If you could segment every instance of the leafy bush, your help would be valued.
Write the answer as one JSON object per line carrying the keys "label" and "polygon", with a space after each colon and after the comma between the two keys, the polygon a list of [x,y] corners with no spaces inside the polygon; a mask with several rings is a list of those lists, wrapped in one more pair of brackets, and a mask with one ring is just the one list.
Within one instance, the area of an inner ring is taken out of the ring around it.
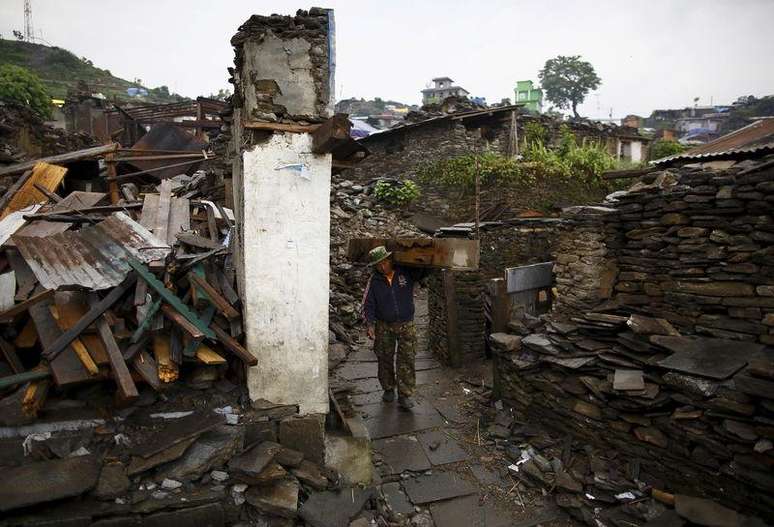
{"label": "leafy bush", "polygon": [[51,99],[39,77],[24,68],[9,64],[2,64],[0,68],[0,99],[28,106],[41,117],[46,118],[50,116]]}
{"label": "leafy bush", "polygon": [[536,143],[545,144],[550,139],[548,131],[545,126],[544,126],[538,122],[532,121],[528,121],[524,127],[524,143],[527,147]]}
{"label": "leafy bush", "polygon": [[377,183],[374,190],[374,194],[377,200],[392,206],[401,207],[405,206],[416,200],[420,196],[420,192],[419,188],[413,180],[403,180],[399,182],[381,180]]}
{"label": "leafy bush", "polygon": [[518,161],[491,152],[487,152],[480,155],[466,155],[443,160],[422,166],[418,171],[418,177],[421,183],[434,183],[467,191],[473,190],[475,186],[476,171],[480,177],[480,184],[483,186],[495,184],[525,182],[529,182],[533,177],[523,171]]}
{"label": "leafy bush", "polygon": [[683,145],[676,141],[659,139],[652,144],[650,148],[650,154],[649,156],[651,160],[659,159],[684,152],[685,148]]}

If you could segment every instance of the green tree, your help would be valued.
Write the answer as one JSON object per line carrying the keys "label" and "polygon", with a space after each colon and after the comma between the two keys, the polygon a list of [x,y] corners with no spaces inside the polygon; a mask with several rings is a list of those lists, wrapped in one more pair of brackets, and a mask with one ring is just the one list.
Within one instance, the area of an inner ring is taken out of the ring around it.
{"label": "green tree", "polygon": [[681,153],[685,151],[685,147],[677,141],[660,139],[651,144],[649,155],[651,160],[659,159]]}
{"label": "green tree", "polygon": [[573,113],[576,118],[580,117],[577,111],[577,106],[584,101],[587,94],[601,84],[601,80],[590,63],[582,60],[580,56],[560,56],[547,60],[543,68],[539,73],[541,84],[548,100],[552,102],[558,107],[564,109],[572,109]]}
{"label": "green tree", "polygon": [[0,99],[28,106],[41,117],[46,118],[50,117],[51,98],[39,77],[23,67],[3,63],[0,67]]}

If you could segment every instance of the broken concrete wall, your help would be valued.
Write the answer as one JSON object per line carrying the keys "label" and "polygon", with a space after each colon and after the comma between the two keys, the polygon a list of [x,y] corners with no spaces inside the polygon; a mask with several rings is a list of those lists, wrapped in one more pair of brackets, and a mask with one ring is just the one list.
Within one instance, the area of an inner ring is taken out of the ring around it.
{"label": "broken concrete wall", "polygon": [[[298,405],[300,414],[328,413],[327,376],[331,156],[312,154],[312,137],[302,126],[324,120],[332,114],[334,53],[333,14],[331,10],[313,9],[290,16],[251,17],[231,40],[235,47],[233,144],[237,153],[234,160],[234,206],[240,229],[237,233],[237,265],[239,292],[243,302],[247,348],[259,359],[259,365],[248,372],[248,385],[252,400],[265,399],[274,403]],[[261,122],[264,129],[256,130],[245,126],[245,122]],[[293,125],[293,132],[280,125]]]}
{"label": "broken concrete wall", "polygon": [[294,17],[277,15],[265,16],[254,15],[241,26],[231,42],[235,49],[235,63],[237,67],[235,78],[234,104],[242,109],[242,115],[244,120],[283,121],[291,122],[304,121],[319,122],[333,115],[335,58],[334,41],[335,36],[332,10],[313,8],[307,12],[300,9]]}

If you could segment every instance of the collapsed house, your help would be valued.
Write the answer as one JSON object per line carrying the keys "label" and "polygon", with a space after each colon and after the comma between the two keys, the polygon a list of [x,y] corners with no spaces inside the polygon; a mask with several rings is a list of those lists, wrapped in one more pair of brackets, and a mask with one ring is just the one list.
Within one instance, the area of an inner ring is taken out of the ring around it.
{"label": "collapsed house", "polygon": [[[0,485],[0,525],[134,525],[138,524],[221,525],[249,521],[291,526],[299,514],[311,523],[327,521],[329,507],[353,517],[371,497],[371,491],[350,486],[371,481],[368,437],[352,437],[358,422],[337,407],[329,415],[328,364],[329,309],[338,317],[340,303],[329,303],[329,227],[332,165],[351,165],[367,153],[350,138],[347,120],[332,114],[334,51],[333,12],[322,8],[289,16],[251,17],[235,35],[235,96],[231,108],[219,108],[217,128],[203,122],[176,124],[173,114],[190,108],[138,109],[121,113],[126,121],[151,128],[129,149],[116,143],[29,160],[16,156],[0,173],[15,179],[2,200],[3,258],[0,379],[0,463],[6,476]],[[221,131],[207,143],[203,139],[197,128]],[[354,320],[335,326],[343,337]]]}

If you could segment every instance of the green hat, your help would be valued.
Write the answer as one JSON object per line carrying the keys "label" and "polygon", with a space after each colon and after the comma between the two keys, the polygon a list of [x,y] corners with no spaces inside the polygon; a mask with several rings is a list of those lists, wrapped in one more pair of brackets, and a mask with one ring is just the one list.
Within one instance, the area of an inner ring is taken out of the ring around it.
{"label": "green hat", "polygon": [[391,256],[392,252],[387,251],[386,246],[378,246],[369,251],[369,257],[370,261],[369,265],[375,265]]}

